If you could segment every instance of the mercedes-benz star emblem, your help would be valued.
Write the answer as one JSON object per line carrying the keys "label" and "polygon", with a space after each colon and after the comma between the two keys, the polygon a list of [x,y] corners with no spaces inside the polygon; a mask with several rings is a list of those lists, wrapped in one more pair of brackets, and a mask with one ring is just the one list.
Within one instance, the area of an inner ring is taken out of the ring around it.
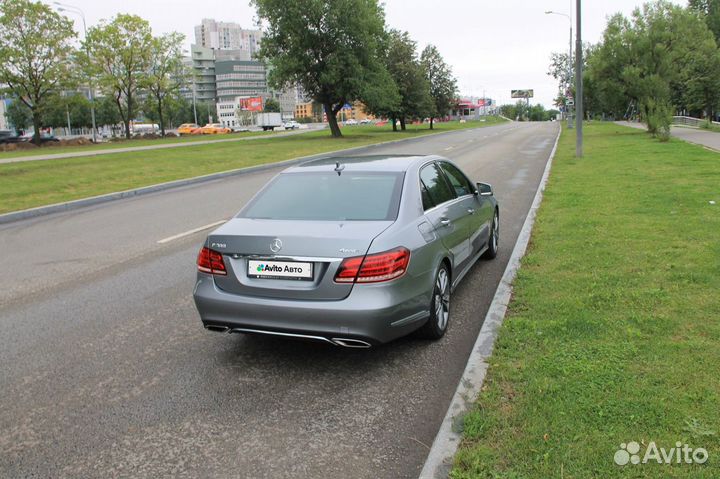
{"label": "mercedes-benz star emblem", "polygon": [[271,243],[270,247],[271,251],[275,253],[279,252],[282,248],[283,245],[281,240],[279,238],[275,238]]}

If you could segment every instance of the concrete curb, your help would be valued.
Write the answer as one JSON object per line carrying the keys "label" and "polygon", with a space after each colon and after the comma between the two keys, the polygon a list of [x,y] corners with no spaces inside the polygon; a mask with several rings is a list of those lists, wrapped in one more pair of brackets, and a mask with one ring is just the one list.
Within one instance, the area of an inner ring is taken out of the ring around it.
{"label": "concrete curb", "polygon": [[40,216],[82,208],[131,197],[138,196],[225,178],[232,176],[243,175],[296,164],[312,159],[340,153],[346,153],[371,147],[388,145],[402,142],[418,140],[431,136],[439,136],[485,128],[479,127],[427,134],[411,138],[405,138],[367,145],[338,150],[295,158],[278,162],[236,169],[168,182],[143,187],[60,203],[7,213],[0,215],[0,225]]}
{"label": "concrete curb", "polygon": [[459,430],[464,416],[473,406],[484,380],[488,366],[487,362],[491,355],[497,335],[504,319],[512,291],[512,283],[520,266],[520,262],[526,251],[537,212],[542,200],[543,195],[562,130],[559,131],[532,204],[517,240],[506,268],[497,289],[452,400],[420,474],[420,479],[439,479],[448,477],[453,463],[453,459],[463,435]]}

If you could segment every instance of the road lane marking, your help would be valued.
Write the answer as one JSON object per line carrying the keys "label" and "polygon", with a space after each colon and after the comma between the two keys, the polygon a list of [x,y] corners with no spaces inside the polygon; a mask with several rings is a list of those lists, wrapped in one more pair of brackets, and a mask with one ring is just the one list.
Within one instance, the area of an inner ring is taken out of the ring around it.
{"label": "road lane marking", "polygon": [[209,224],[196,228],[171,236],[157,241],[158,244],[164,244],[196,233],[213,227],[218,226],[226,222],[228,220],[222,220]]}
{"label": "road lane marking", "polygon": [[444,151],[448,151],[454,149],[454,146],[452,146],[445,148]]}

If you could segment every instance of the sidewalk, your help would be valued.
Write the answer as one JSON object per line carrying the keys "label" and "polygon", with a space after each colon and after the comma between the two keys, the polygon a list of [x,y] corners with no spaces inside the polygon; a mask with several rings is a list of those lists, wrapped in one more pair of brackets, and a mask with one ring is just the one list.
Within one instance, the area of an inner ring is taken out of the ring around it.
{"label": "sidewalk", "polygon": [[317,128],[309,129],[296,130],[281,132],[270,135],[261,135],[236,138],[217,139],[185,142],[167,143],[152,145],[118,148],[97,149],[86,151],[78,151],[40,155],[24,156],[8,158],[0,158],[0,164],[29,161],[58,159],[93,156],[108,154],[159,149],[176,148],[230,142],[275,138],[300,134],[318,130]]}
{"label": "sidewalk", "polygon": [[[682,140],[712,149],[720,152],[720,133],[704,129],[681,126],[671,126],[671,135]],[[637,122],[617,121],[616,124],[641,129],[646,129],[645,125]]]}

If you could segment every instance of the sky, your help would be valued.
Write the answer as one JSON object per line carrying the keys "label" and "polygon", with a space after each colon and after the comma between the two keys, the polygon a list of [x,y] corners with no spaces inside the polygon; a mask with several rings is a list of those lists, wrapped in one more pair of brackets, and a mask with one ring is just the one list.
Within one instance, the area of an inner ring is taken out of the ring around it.
{"label": "sky", "polygon": [[[386,22],[390,27],[408,31],[421,50],[428,44],[436,45],[455,74],[462,95],[494,98],[499,104],[514,102],[510,97],[510,89],[533,89],[535,94],[530,103],[540,103],[549,108],[557,92],[557,82],[547,74],[551,52],[568,50],[570,22],[564,16],[543,14],[548,10],[573,16],[573,34],[575,29],[574,0],[385,0]],[[203,18],[239,23],[243,28],[252,28],[255,22],[255,11],[246,0],[63,0],[67,4],[80,8],[85,14],[88,27],[119,13],[136,14],[148,20],[155,34],[177,31],[186,35],[187,46],[194,41],[194,27]],[[628,15],[643,2],[639,0],[584,0],[582,9],[582,34],[584,42],[597,43],[601,38],[608,16],[618,12]],[[76,16],[76,28],[82,37],[82,21]],[[687,0],[675,0],[676,4],[687,5]],[[42,1],[57,8],[51,0]]]}

